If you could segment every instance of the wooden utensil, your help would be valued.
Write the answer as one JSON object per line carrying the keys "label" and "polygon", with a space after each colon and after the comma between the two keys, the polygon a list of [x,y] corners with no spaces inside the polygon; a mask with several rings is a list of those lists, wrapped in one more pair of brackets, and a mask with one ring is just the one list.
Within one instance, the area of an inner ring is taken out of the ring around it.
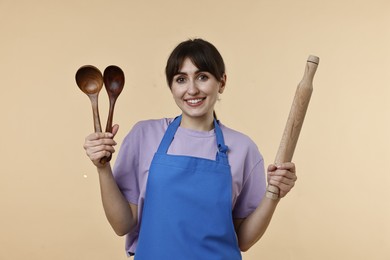
{"label": "wooden utensil", "polygon": [[106,68],[104,72],[103,76],[105,87],[109,97],[109,111],[108,118],[106,126],[106,132],[112,132],[112,125],[114,109],[116,101],[123,89],[125,81],[125,77],[123,71],[118,67],[114,65],[111,65]]}
{"label": "wooden utensil", "polygon": [[[103,74],[103,78],[105,87],[109,97],[109,112],[106,127],[106,132],[112,132],[112,126],[114,109],[116,101],[118,97],[122,91],[124,86],[125,79],[123,71],[119,67],[112,65],[106,68]],[[103,164],[110,161],[112,157],[112,153],[107,157],[103,157],[100,162]]]}
{"label": "wooden utensil", "polygon": [[80,68],[76,73],[76,82],[80,89],[86,94],[87,94],[91,102],[93,112],[94,128],[95,132],[101,132],[101,126],[98,107],[98,96],[101,89],[103,85],[103,78],[102,74],[99,69],[91,65],[85,65]]}
{"label": "wooden utensil", "polygon": [[[286,162],[291,162],[297,142],[303,123],[313,89],[313,79],[319,62],[319,58],[315,56],[309,56],[303,77],[297,87],[295,95],[290,112],[279,147],[275,160],[276,165]],[[270,185],[267,188],[266,197],[273,199],[278,199],[280,191],[278,187]]]}

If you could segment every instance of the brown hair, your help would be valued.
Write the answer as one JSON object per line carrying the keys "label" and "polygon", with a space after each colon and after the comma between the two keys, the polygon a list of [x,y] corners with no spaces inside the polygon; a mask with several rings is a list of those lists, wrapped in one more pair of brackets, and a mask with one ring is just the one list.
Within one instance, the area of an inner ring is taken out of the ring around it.
{"label": "brown hair", "polygon": [[210,72],[219,82],[222,78],[225,73],[225,67],[223,59],[221,55],[214,45],[202,39],[190,39],[179,44],[172,52],[168,59],[167,64],[165,69],[166,75],[166,79],[169,87],[171,88],[174,76],[177,75],[185,59],[189,58],[197,68],[201,71]]}

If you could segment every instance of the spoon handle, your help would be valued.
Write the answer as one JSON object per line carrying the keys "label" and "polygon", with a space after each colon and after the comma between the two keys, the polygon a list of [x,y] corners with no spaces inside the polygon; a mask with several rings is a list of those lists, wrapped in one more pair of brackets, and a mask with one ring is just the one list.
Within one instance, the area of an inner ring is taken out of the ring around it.
{"label": "spoon handle", "polygon": [[[116,101],[116,98],[110,98],[109,103],[110,101],[109,108],[109,112],[106,127],[106,132],[112,132],[112,127],[113,117],[114,109]],[[107,157],[103,157],[100,162],[103,164],[110,161],[112,157],[112,154],[111,154]]]}
{"label": "spoon handle", "polygon": [[[93,113],[94,127],[95,133],[100,132],[102,132],[101,124],[100,119],[98,107],[98,99],[96,95],[92,96],[90,96],[92,107]],[[111,153],[108,157],[104,157],[100,159],[100,163],[103,164],[110,161],[112,156]]]}
{"label": "spoon handle", "polygon": [[98,107],[98,97],[95,95],[91,95],[89,96],[90,98],[93,112],[94,128],[95,132],[102,132],[101,124],[100,119]]}
{"label": "spoon handle", "polygon": [[113,118],[114,109],[116,101],[116,98],[112,97],[111,97],[109,101],[109,112],[106,127],[106,132],[112,132],[112,128]]}

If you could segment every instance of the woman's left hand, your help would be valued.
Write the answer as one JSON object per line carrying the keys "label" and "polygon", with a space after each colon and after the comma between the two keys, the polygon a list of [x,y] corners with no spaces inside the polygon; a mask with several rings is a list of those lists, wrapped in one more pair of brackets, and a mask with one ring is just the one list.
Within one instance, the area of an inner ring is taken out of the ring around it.
{"label": "woman's left hand", "polygon": [[279,198],[283,198],[294,186],[297,179],[295,167],[294,163],[289,162],[287,163],[283,163],[279,165],[272,164],[268,166],[267,172],[267,176],[268,184],[271,185],[278,187],[280,191],[279,196]]}

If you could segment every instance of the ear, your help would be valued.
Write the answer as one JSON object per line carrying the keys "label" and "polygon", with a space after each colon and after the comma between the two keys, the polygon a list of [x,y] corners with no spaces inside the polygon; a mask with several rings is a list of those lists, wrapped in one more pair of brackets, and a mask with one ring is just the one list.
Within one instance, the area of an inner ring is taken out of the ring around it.
{"label": "ear", "polygon": [[220,81],[220,85],[218,93],[219,92],[221,94],[222,94],[225,88],[226,84],[227,77],[226,74],[223,74],[223,75]]}

